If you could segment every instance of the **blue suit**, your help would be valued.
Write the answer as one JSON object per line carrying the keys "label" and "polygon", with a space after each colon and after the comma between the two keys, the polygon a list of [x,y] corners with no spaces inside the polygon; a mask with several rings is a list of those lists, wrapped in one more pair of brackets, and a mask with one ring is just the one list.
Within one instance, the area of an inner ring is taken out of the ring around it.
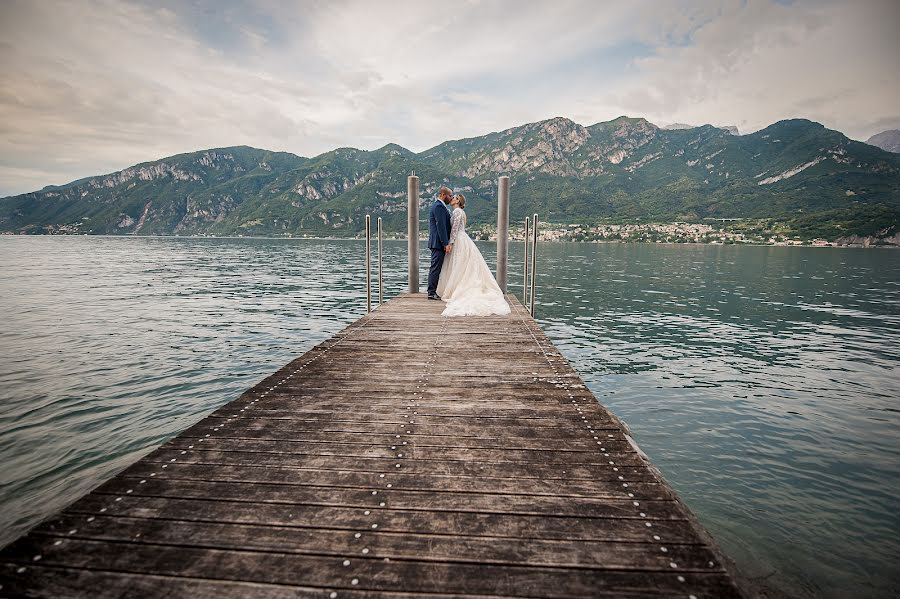
{"label": "blue suit", "polygon": [[451,229],[451,218],[444,202],[439,199],[432,204],[429,215],[429,241],[428,246],[431,250],[431,264],[429,272],[427,291],[429,296],[436,295],[437,286],[445,255],[445,246],[449,245]]}

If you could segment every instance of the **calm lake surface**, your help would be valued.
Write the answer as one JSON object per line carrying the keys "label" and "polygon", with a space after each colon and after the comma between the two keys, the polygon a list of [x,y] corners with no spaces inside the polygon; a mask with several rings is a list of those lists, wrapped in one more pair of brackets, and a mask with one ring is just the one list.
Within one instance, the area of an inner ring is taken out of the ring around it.
{"label": "calm lake surface", "polygon": [[[629,425],[640,445],[745,574],[798,597],[893,597],[900,591],[897,575],[900,546],[900,252],[892,250],[715,246],[546,244],[539,246],[538,320],[597,396]],[[0,237],[0,546],[9,541],[365,313],[362,241],[56,237]],[[386,242],[386,298],[405,289],[406,241]],[[521,243],[510,250],[511,290],[521,293]],[[494,246],[484,243],[481,250],[493,265]]]}

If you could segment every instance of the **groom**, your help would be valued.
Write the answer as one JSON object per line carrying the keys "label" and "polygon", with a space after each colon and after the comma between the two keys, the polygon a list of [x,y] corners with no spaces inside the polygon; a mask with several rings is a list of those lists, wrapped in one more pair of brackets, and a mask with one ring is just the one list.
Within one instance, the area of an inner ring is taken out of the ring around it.
{"label": "groom", "polygon": [[438,198],[433,204],[430,210],[429,221],[429,247],[431,251],[431,265],[429,271],[427,293],[430,300],[440,300],[436,292],[439,278],[446,253],[450,253],[453,249],[450,243],[451,221],[448,206],[452,198],[452,191],[446,187],[440,187]]}

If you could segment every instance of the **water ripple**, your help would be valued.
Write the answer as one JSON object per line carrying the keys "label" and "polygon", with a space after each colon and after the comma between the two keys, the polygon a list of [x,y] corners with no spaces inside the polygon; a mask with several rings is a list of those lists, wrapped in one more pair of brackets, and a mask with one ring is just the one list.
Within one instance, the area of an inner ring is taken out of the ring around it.
{"label": "water ripple", "polygon": [[[564,246],[543,249],[539,290],[550,302],[539,301],[539,320],[599,398],[631,426],[640,444],[747,574],[785,589],[790,595],[808,597],[897,596],[896,555],[900,554],[900,511],[895,490],[900,487],[900,419],[897,414],[900,391],[900,294],[895,283],[900,277],[897,252],[821,251],[803,248],[633,246]],[[578,286],[571,283],[569,251],[579,253]],[[574,290],[570,295],[551,292],[564,283]]]}
{"label": "water ripple", "polygon": [[[538,319],[600,400],[629,424],[639,443],[744,572],[798,597],[897,596],[900,519],[896,491],[900,486],[900,261],[893,251],[712,246],[544,244],[538,255]],[[0,545],[84,493],[358,317],[364,312],[363,243],[354,241],[0,237],[0,311],[6,320],[0,337]],[[386,242],[387,298],[405,288],[406,242]],[[521,290],[521,269],[512,267],[512,289]],[[521,244],[511,245],[511,262],[520,265]],[[488,262],[495,258],[490,244],[483,247]]]}

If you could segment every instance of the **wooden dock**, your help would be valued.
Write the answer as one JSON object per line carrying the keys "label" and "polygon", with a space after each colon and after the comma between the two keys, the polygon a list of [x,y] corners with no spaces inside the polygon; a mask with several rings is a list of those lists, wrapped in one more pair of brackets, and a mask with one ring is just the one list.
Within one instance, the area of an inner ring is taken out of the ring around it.
{"label": "wooden dock", "polygon": [[744,597],[711,539],[631,442],[623,425],[602,406],[514,297],[510,317],[442,319],[443,302],[428,302],[422,294],[395,298],[300,357],[0,551],[0,596],[87,597],[443,598],[460,597]]}

